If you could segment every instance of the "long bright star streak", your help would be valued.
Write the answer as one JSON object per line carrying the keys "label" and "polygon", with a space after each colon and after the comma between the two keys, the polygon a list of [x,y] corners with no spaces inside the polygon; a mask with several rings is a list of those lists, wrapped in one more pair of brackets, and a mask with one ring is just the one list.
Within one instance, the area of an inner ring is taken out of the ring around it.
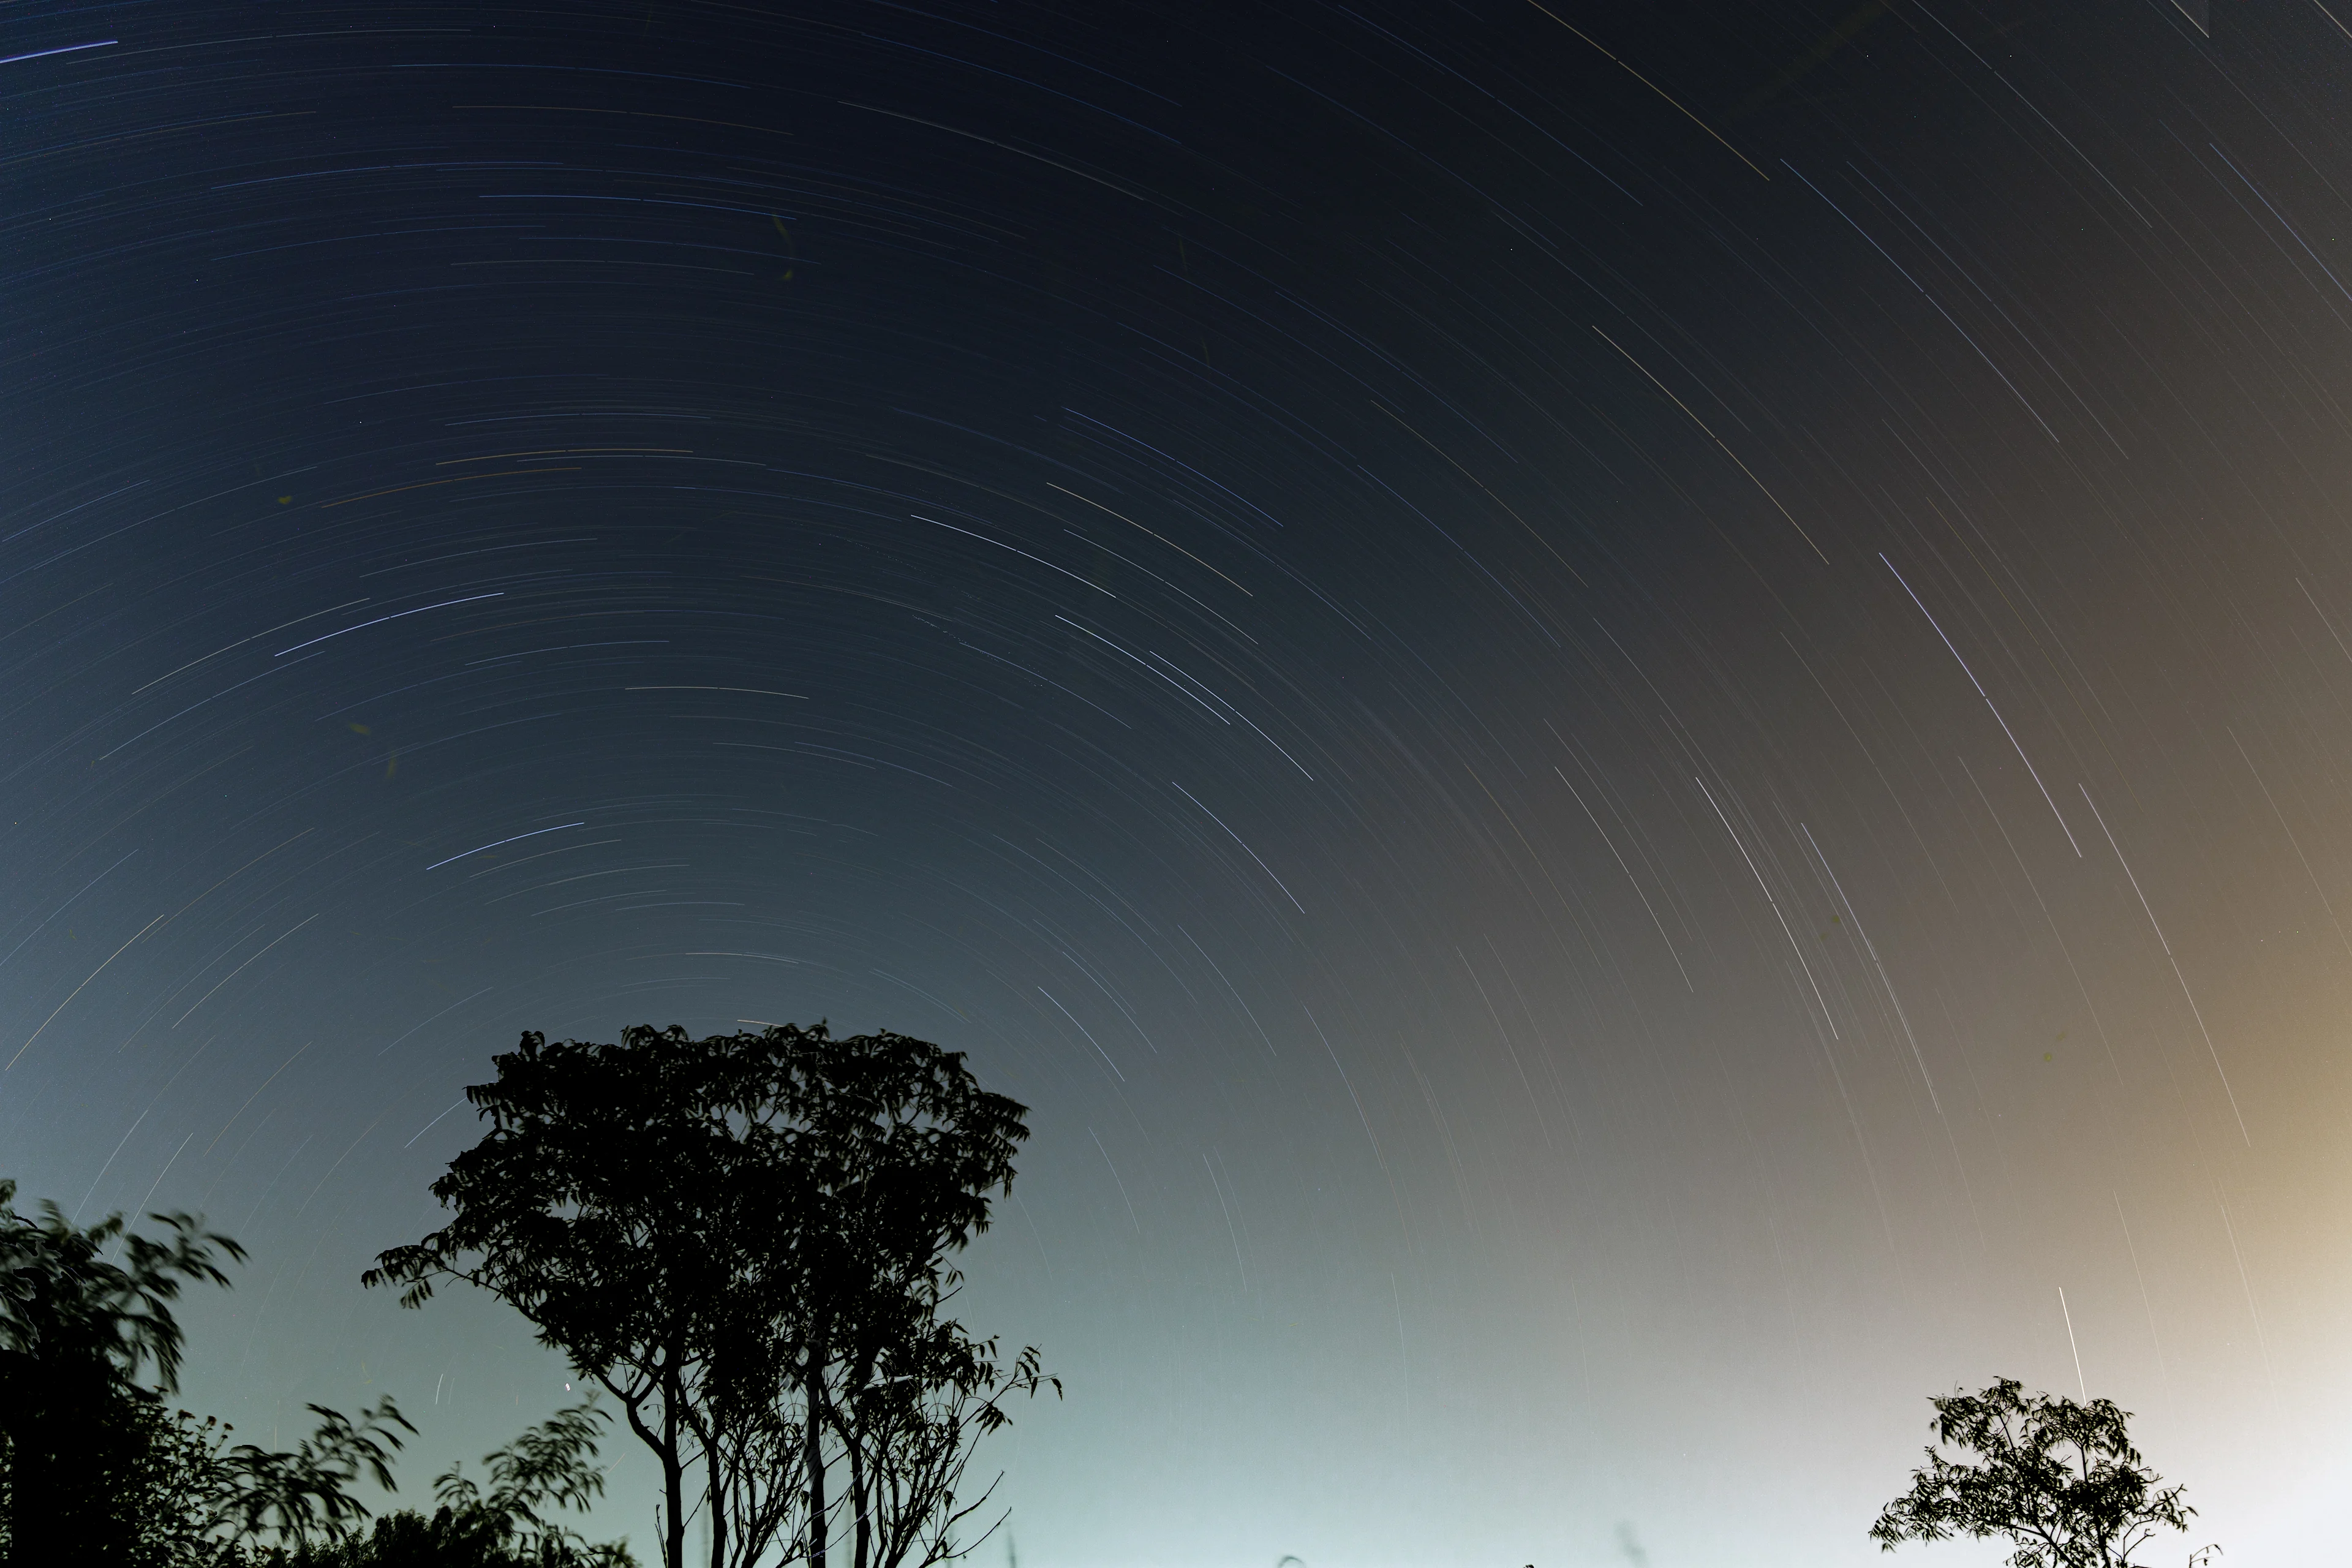
{"label": "long bright star streak", "polygon": [[1772,492],[1697,415],[1651,372],[1598,326],[1594,325],[1591,330],[1619,353],[1666,396],[1756,485],[1826,565],[1830,560],[1811,535]]}
{"label": "long bright star streak", "polygon": [[1270,1056],[1277,1055],[1270,1037],[1239,992],[1214,960],[1187,929],[1180,924],[1177,928],[1217,976],[1228,994],[1249,1019],[1264,1043]]}
{"label": "long bright star streak", "polygon": [[2082,858],[2082,852],[2063,816],[2032,763],[1990,698],[1937,620],[1885,554],[1881,552],[1879,557],[1928,621],[1986,704],[2040,790],[2078,858]]}
{"label": "long bright star streak", "polygon": [[427,1026],[458,1008],[490,993],[496,987],[486,986],[446,1006],[412,1027],[379,1051],[378,1056],[386,1054]]}
{"label": "long bright star streak", "polygon": [[1078,1029],[1119,1079],[1124,1083],[1125,1076],[1092,1034],[1067,1008],[1042,986],[1038,986],[1039,992]]}
{"label": "long bright star streak", "polygon": [[75,988],[27,1037],[0,1073],[10,1070],[30,1047],[76,997],[126,950],[169,916],[168,912],[157,916],[99,964],[84,981]]}
{"label": "long bright star streak", "polygon": [[1288,751],[1276,742],[1236,707],[1155,650],[1148,650],[1151,658],[1166,665],[1235,716],[1281,754],[1298,771],[1312,782],[1314,776]]}
{"label": "long bright star streak", "polygon": [[[194,1136],[193,1131],[185,1135],[159,1171],[156,1177],[140,1201],[129,1212],[132,1214],[142,1214],[177,1160]],[[119,1238],[115,1246],[120,1249],[128,1239],[128,1233]]]}
{"label": "long bright star streak", "polygon": [[1916,1036],[1874,942],[1870,940],[1848,895],[1806,825],[1800,823],[1800,828],[1831,881],[1876,971],[1906,1035],[1933,1106],[1940,1118],[1940,1102]]}
{"label": "long bright star streak", "polygon": [[1181,553],[1227,583],[1246,596],[1255,596],[1250,590],[1199,556],[1142,524],[1088,498],[1049,481],[1047,488],[1057,490],[1127,523]]}
{"label": "long bright star streak", "polygon": [[1797,944],[1780,906],[1753,859],[1703,780],[1694,777],[1693,781],[1700,789],[1746,862],[1783,931],[1791,951],[1797,958],[1833,1038],[1842,1038],[1801,947]]}
{"label": "long bright star streak", "polygon": [[1175,787],[1221,827],[1265,873],[1301,913],[1305,912],[1303,907],[1282,880],[1249,846],[1213,811],[1184,789],[1182,785],[1171,780],[1171,787]]}
{"label": "long bright star streak", "polygon": [[2071,1319],[2071,1310],[2066,1302],[2063,1288],[2060,1286],[2058,1292],[2063,1316],[2069,1337],[2070,1347],[2077,1371],[2079,1389],[2084,1401],[2088,1403],[2087,1383],[2083,1372],[2079,1350]]}
{"label": "long bright star streak", "polygon": [[2199,1027],[2247,1145],[2252,1148],[2251,1138],[2215,1045],[2172,950],[2137,879],[2085,787],[2077,784],[2128,879],[2158,938]]}
{"label": "long bright star streak", "polygon": [[1976,341],[1925,288],[1881,244],[1784,158],[1781,163],[1883,257],[1958,334],[2011,392],[2054,444],[2061,439],[2021,392]]}
{"label": "long bright star streak", "polygon": [[87,1207],[89,1199],[132,1135],[154,1109],[152,1103],[131,1125],[100,1170],[84,1196],[68,1217],[70,1223],[78,1223],[79,1214]]}
{"label": "long bright star streak", "polygon": [[29,52],[0,58],[0,66],[22,61],[67,54],[114,46],[120,40],[109,39]]}
{"label": "long bright star streak", "polygon": [[134,689],[129,695],[136,696],[190,668],[278,631],[345,608],[355,607],[370,601],[362,597],[283,622],[187,662]]}
{"label": "long bright star streak", "polygon": [[495,847],[533,837],[583,826],[585,822],[575,822],[510,837],[489,843],[436,862],[424,868],[428,871]]}
{"label": "long bright star streak", "polygon": [[1118,595],[1086,578],[1027,552],[974,531],[916,514],[909,513],[910,518],[964,536],[1021,556],[1116,600]]}
{"label": "long bright star streak", "polygon": [[201,997],[175,1021],[172,1027],[176,1028],[224,986],[257,961],[287,939],[320,918],[320,913],[315,913],[273,941],[232,971]]}
{"label": "long bright star streak", "polygon": [[1207,1152],[1203,1152],[1202,1157],[1210,1178],[1226,1224],[1233,1247],[1243,1291],[1245,1295],[1248,1289],[1245,1266],[1231,1208],[1227,1205],[1222,1184],[1218,1181],[1214,1167],[1211,1163]]}
{"label": "long bright star streak", "polygon": [[[1835,1084],[1869,1181],[1889,1252],[1895,1253],[1898,1249],[1885,1194],[1858,1111],[1837,1063],[1835,1052],[1823,1044],[1823,1057]],[[1754,875],[1808,981],[1833,1039],[1841,1038],[1812,974],[1778,903],[1736,831],[1702,779],[1693,778]]]}
{"label": "long bright star streak", "polygon": [[1682,977],[1687,991],[1696,995],[1696,988],[1654,908],[1612,839],[1572,784],[1566,780],[1564,773],[1555,765],[1555,772],[1591,822],[1621,868],[1658,931]]}
{"label": "long bright star streak", "polygon": [[428,1121],[403,1145],[404,1149],[413,1146],[430,1129],[467,1102],[462,1097]]}
{"label": "long bright star streak", "polygon": [[[272,675],[280,673],[289,667],[273,666],[194,703],[149,726],[100,755],[98,760],[104,761],[110,759],[144,737],[224,697]],[[309,661],[297,661],[299,665]]]}
{"label": "long bright star streak", "polygon": [[286,655],[347,634],[397,619],[436,609],[504,595],[502,590],[462,597],[399,612],[335,631],[278,651],[273,658],[281,658]]}
{"label": "long bright star streak", "polygon": [[1069,617],[1056,614],[1055,618],[1119,653],[1152,673],[1163,682],[1194,703],[1230,729],[1232,723],[1213,708],[1163,672],[1153,668],[1148,662],[1122,647]]}
{"label": "long bright star streak", "polygon": [[1302,1004],[1302,1009],[1323,1044],[1355,1108],[1379,1164],[1385,1173],[1387,1168],[1385,1159],[1362,1103],[1320,1024],[1309,1009]]}
{"label": "long bright star streak", "polygon": [[2279,824],[2330,921],[2347,956],[2352,958],[2352,938],[2347,936],[2309,859],[2263,777],[2232,729],[2224,726]]}
{"label": "long bright star streak", "polygon": [[2264,193],[2249,179],[2217,144],[2209,142],[2209,146],[2255,195],[2286,231],[2294,237],[2306,255],[2326,276],[2341,296],[2352,302],[2352,293],[2290,222],[2274,206]]}

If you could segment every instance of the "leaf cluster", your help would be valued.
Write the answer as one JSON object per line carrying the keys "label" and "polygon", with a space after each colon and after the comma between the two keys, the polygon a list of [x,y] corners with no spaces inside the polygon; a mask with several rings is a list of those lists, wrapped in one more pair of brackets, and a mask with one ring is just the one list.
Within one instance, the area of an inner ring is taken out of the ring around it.
{"label": "leaf cluster", "polygon": [[269,1539],[296,1552],[345,1538],[371,1511],[351,1492],[363,1474],[386,1491],[396,1489],[391,1461],[402,1446],[400,1433],[415,1431],[387,1394],[356,1421],[319,1404],[305,1407],[320,1420],[314,1433],[289,1450],[273,1451],[243,1443],[217,1453],[202,1500],[209,1528],[241,1542]]}
{"label": "leaf cluster", "polygon": [[593,1464],[608,1415],[591,1401],[564,1409],[484,1458],[488,1481],[487,1490],[462,1473],[462,1463],[436,1478],[435,1490],[441,1508],[436,1519],[447,1519],[452,1529],[475,1532],[499,1550],[525,1562],[562,1557],[588,1563],[622,1564],[632,1562],[624,1545],[591,1546],[579,1532],[551,1519],[552,1510],[587,1510],[604,1489],[605,1468]]}
{"label": "leaf cluster", "polygon": [[[123,1382],[135,1382],[151,1362],[159,1391],[175,1390],[184,1338],[170,1310],[185,1282],[229,1284],[217,1258],[241,1262],[247,1255],[234,1239],[207,1231],[200,1220],[184,1214],[152,1215],[172,1233],[166,1242],[129,1232],[120,1213],[87,1229],[75,1227],[53,1201],[44,1201],[38,1221],[15,1211],[16,1182],[0,1178],[0,1373],[22,1374],[35,1363],[59,1374],[104,1372]],[[110,1247],[120,1251],[119,1263],[103,1256]]]}

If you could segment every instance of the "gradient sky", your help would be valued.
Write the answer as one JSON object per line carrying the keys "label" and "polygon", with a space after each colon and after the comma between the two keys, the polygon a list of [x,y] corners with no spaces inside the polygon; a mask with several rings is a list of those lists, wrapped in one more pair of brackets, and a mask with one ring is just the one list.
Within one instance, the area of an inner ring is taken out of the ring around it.
{"label": "gradient sky", "polygon": [[[414,1314],[357,1283],[369,1258],[437,1224],[425,1185],[478,1131],[459,1097],[521,1029],[608,1039],[625,1025],[824,1019],[937,1039],[1034,1110],[1015,1194],[969,1256],[968,1323],[1041,1348],[1068,1387],[993,1449],[1024,1564],[1866,1564],[1865,1526],[1916,1462],[1932,1394],[2000,1376],[2116,1398],[2201,1518],[2238,1568],[2339,1552],[2352,1442],[2352,11],[2304,0],[2224,0],[2205,32],[2170,0],[1626,6],[1552,4],[215,5],[180,0],[0,12],[0,1172],[76,1212],[196,1208],[252,1249],[234,1291],[194,1300],[188,1400],[257,1432],[393,1392],[419,1422],[402,1497],[566,1402],[563,1367],[501,1306],[452,1293]],[[646,1469],[620,1446],[604,1530],[654,1541]],[[1958,1568],[1997,1554],[1962,1544],[1902,1554]]]}

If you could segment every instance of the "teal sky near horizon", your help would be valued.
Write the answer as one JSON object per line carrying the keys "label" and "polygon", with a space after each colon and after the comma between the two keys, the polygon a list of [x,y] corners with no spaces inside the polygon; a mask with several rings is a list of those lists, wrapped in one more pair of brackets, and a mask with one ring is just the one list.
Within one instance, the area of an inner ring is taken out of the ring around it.
{"label": "teal sky near horizon", "polygon": [[[1017,1184],[965,1263],[969,1324],[1042,1352],[1067,1386],[984,1453],[1014,1514],[979,1560],[1076,1564],[1857,1564],[1927,1436],[1927,1395],[1999,1377],[2115,1399],[2202,1517],[2148,1561],[2218,1540],[2233,1568],[2311,1562],[2352,1500],[2352,37],[2332,5],[1797,3],[1637,8],[1475,5],[33,5],[0,16],[0,1173],[77,1213],[197,1209],[252,1250],[233,1290],[192,1300],[188,1401],[254,1433],[392,1393],[419,1425],[394,1502],[577,1396],[505,1308],[450,1292],[417,1313],[357,1284],[371,1257],[438,1224],[426,1184],[479,1131],[461,1094],[517,1037],[791,1020],[921,1035],[1032,1109]],[[654,1542],[649,1472],[619,1437],[599,1531]],[[1960,1543],[1900,1554],[1963,1568],[2000,1553]]]}

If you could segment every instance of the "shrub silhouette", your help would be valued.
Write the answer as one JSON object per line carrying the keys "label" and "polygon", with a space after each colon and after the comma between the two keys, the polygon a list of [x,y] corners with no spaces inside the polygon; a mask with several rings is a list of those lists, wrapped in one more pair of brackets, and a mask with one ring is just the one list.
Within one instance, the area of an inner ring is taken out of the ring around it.
{"label": "shrub silhouette", "polygon": [[[0,1179],[0,1544],[11,1562],[30,1564],[97,1560],[133,1568],[175,1563],[176,1544],[154,1527],[155,1489],[174,1486],[194,1460],[194,1450],[162,1441],[173,1426],[157,1407],[162,1395],[176,1389],[184,1339],[170,1308],[184,1283],[228,1284],[218,1260],[242,1261],[242,1248],[185,1214],[153,1216],[170,1231],[165,1242],[130,1233],[119,1214],[84,1230],[70,1223],[54,1203],[45,1203],[37,1221],[15,1211],[15,1182]],[[121,1262],[108,1262],[103,1253],[119,1244]],[[138,1381],[152,1367],[152,1389]]]}
{"label": "shrub silhouette", "polygon": [[0,1563],[42,1568],[79,1563],[142,1568],[635,1568],[625,1544],[593,1545],[547,1517],[552,1509],[584,1509],[604,1489],[604,1470],[592,1465],[604,1415],[587,1405],[563,1411],[488,1458],[488,1491],[454,1468],[436,1480],[442,1506],[430,1518],[413,1510],[391,1514],[360,1533],[370,1511],[352,1492],[362,1476],[391,1490],[393,1460],[411,1426],[388,1396],[355,1419],[316,1405],[317,1430],[286,1452],[232,1443],[227,1425],[167,1407],[185,1347],[171,1307],[185,1282],[228,1284],[218,1260],[243,1260],[243,1248],[185,1215],[152,1215],[170,1234],[161,1241],[129,1232],[120,1214],[84,1230],[47,1203],[38,1220],[15,1212],[15,1183],[0,1179]]}

